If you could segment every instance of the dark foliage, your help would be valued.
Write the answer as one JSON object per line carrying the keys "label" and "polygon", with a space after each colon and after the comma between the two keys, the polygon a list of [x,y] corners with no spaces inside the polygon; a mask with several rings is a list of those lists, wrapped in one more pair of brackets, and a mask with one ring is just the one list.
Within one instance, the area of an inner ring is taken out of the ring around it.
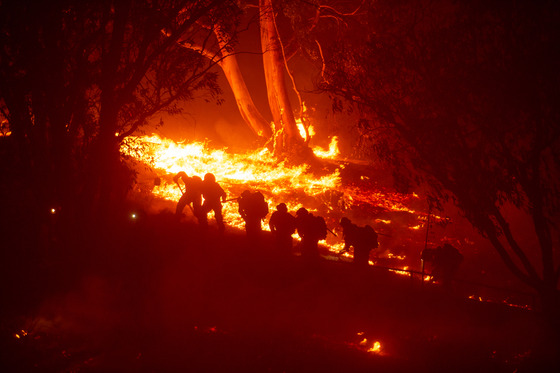
{"label": "dark foliage", "polygon": [[69,226],[81,220],[82,228],[123,208],[124,197],[133,184],[135,175],[125,164],[119,153],[122,139],[145,125],[149,119],[162,112],[175,113],[180,111],[177,102],[201,95],[216,98],[220,92],[215,75],[211,70],[213,63],[196,52],[182,47],[178,42],[190,39],[204,39],[211,31],[201,25],[201,20],[230,16],[228,0],[174,1],[69,1],[31,2],[1,1],[0,7],[0,116],[4,127],[8,127],[11,135],[0,137],[1,165],[2,220],[10,220],[26,207],[32,217],[27,226],[31,235],[38,237],[41,225],[48,224],[48,212],[54,207]]}
{"label": "dark foliage", "polygon": [[404,189],[420,184],[428,185],[436,199],[451,197],[473,225],[489,239],[511,271],[541,294],[544,308],[558,309],[559,251],[558,236],[560,176],[559,138],[560,132],[558,107],[560,75],[556,66],[560,55],[560,34],[557,27],[560,9],[555,2],[457,2],[445,1],[424,1],[374,2],[348,32],[356,37],[351,43],[332,42],[322,87],[364,113],[358,129],[362,134],[363,144],[394,167],[396,178]]}

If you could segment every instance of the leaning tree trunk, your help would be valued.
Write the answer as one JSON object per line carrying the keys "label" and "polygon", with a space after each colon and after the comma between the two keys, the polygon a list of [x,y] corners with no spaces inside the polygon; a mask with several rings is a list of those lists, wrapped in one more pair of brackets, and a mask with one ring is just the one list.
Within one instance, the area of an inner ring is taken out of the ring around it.
{"label": "leaning tree trunk", "polygon": [[230,47],[228,44],[228,39],[227,34],[218,26],[215,31],[223,57],[219,64],[234,94],[239,111],[243,119],[249,126],[257,136],[266,140],[270,139],[272,135],[272,131],[269,124],[264,118],[256,107],[246,85],[238,64],[235,54],[229,51]]}
{"label": "leaning tree trunk", "polygon": [[300,152],[304,145],[303,140],[298,130],[291,106],[285,81],[285,67],[282,48],[275,24],[273,9],[271,0],[259,0],[261,36],[261,44],[263,52],[263,63],[269,104],[277,131],[282,130],[282,142],[277,149],[286,152]]}

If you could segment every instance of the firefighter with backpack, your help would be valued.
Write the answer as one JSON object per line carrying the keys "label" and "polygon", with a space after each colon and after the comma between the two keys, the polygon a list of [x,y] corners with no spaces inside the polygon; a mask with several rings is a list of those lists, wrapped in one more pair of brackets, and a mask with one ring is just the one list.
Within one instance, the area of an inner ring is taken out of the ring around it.
{"label": "firefighter with backpack", "polygon": [[354,254],[353,263],[361,267],[368,266],[370,251],[378,247],[378,236],[374,229],[369,224],[361,227],[351,222],[349,218],[344,217],[340,219],[340,224],[343,230],[343,237],[345,245],[339,254],[349,251],[352,246]]}
{"label": "firefighter with backpack", "polygon": [[272,214],[269,221],[269,227],[274,239],[278,251],[283,254],[290,254],[292,249],[292,236],[296,230],[296,220],[294,216],[289,213],[285,203],[281,203],[277,205],[276,210]]}
{"label": "firefighter with backpack", "polygon": [[262,231],[262,221],[269,213],[268,204],[265,200],[263,194],[259,191],[252,192],[248,190],[245,190],[238,200],[238,211],[242,218],[245,222],[245,226],[247,237],[254,239],[258,238]]}
{"label": "firefighter with backpack", "polygon": [[306,209],[302,207],[296,213],[296,227],[298,235],[301,237],[301,249],[302,257],[308,262],[314,262],[318,261],[319,255],[318,246],[318,242],[325,239],[327,235],[327,227],[324,218],[320,216],[315,216]]}

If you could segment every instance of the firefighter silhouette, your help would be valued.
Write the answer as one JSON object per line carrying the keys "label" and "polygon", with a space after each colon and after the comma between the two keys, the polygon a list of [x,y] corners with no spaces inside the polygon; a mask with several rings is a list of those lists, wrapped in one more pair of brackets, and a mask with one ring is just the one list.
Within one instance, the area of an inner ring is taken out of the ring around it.
{"label": "firefighter silhouette", "polygon": [[318,245],[318,241],[325,239],[327,234],[327,229],[325,221],[321,216],[315,216],[306,209],[302,207],[296,213],[296,227],[298,234],[301,238],[301,252],[302,256],[306,262],[316,262],[319,258]]}
{"label": "firefighter silhouette", "polygon": [[[192,209],[193,214],[200,220],[202,197],[202,179],[198,176],[189,177],[184,171],[182,171],[175,175],[173,179],[183,193],[176,206],[176,215],[181,215],[185,207],[188,206]],[[180,184],[178,180],[182,180],[184,185],[184,191]]]}
{"label": "firefighter silhouette", "polygon": [[222,209],[222,202],[225,201],[227,195],[220,185],[216,181],[214,174],[210,173],[205,174],[205,175],[201,185],[202,196],[204,197],[204,201],[201,210],[200,218],[199,222],[205,227],[208,223],[207,216],[210,211],[214,211],[214,216],[219,230],[223,231],[225,227],[223,220]]}
{"label": "firefighter silhouette", "polygon": [[343,230],[344,247],[341,253],[348,251],[352,246],[354,254],[353,263],[361,267],[367,266],[369,262],[369,258],[371,250],[378,247],[378,236],[374,229],[369,224],[362,227],[352,223],[350,219],[343,217],[340,221],[340,225]]}
{"label": "firefighter silhouette", "polygon": [[265,200],[263,194],[259,191],[252,192],[248,190],[243,191],[243,192],[238,200],[238,210],[242,218],[245,222],[245,227],[247,236],[253,238],[257,238],[262,231],[262,221],[268,213],[268,204]]}
{"label": "firefighter silhouette", "polygon": [[291,251],[293,242],[292,237],[296,230],[296,218],[288,212],[287,207],[285,203],[281,203],[276,206],[276,211],[273,212],[269,220],[269,228],[273,235],[277,249],[282,253],[290,253]]}
{"label": "firefighter silhouette", "polygon": [[425,262],[429,263],[431,267],[431,272],[434,280],[442,284],[443,287],[448,288],[450,287],[457,271],[463,259],[463,255],[454,247],[447,243],[442,246],[439,246],[433,249],[427,248],[422,251],[421,259]]}

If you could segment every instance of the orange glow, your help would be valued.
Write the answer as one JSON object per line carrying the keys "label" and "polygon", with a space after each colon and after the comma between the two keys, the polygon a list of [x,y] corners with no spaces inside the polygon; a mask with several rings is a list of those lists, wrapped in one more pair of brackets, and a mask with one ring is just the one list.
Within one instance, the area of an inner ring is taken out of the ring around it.
{"label": "orange glow", "polygon": [[9,127],[10,127],[8,121],[6,120],[2,120],[0,123],[0,137],[6,137],[11,136],[12,133]]}
{"label": "orange glow", "polygon": [[319,147],[315,147],[314,146],[313,151],[315,155],[321,158],[331,158],[335,157],[339,155],[338,143],[338,139],[335,135],[331,140],[330,144],[329,145],[329,149],[326,151]]}
{"label": "orange glow", "polygon": [[14,333],[14,337],[17,339],[21,339],[21,338],[26,336],[29,334],[24,330],[23,329],[18,333]]}
{"label": "orange glow", "polygon": [[409,276],[411,275],[410,272],[408,272],[409,267],[407,265],[400,270],[390,269],[389,271],[393,272],[400,275]]}
{"label": "orange glow", "polygon": [[380,353],[381,351],[381,345],[379,341],[375,341],[372,346],[366,351],[373,353]]}
{"label": "orange glow", "polygon": [[[304,125],[300,118],[297,121],[296,119],[296,124],[299,132],[301,136],[304,140],[308,140]],[[315,135],[315,133],[314,129],[312,125],[309,125],[308,130],[309,136],[311,137]]]}
{"label": "orange glow", "polygon": [[[367,348],[367,352],[379,354],[381,353],[381,343],[378,341],[373,342],[370,347],[370,343],[367,338],[364,337],[358,344],[359,346]],[[359,336],[362,337],[364,336],[364,332],[360,332],[356,334]]]}
{"label": "orange glow", "polygon": [[475,300],[480,302],[495,303],[501,303],[507,305],[507,306],[517,308],[531,310],[532,308],[531,306],[524,304],[515,304],[511,303],[506,300],[499,301],[499,300],[486,299],[480,296],[472,295],[468,296],[468,299]]}
{"label": "orange glow", "polygon": [[375,219],[376,222],[378,222],[386,224],[391,224],[392,222],[391,220]]}
{"label": "orange glow", "polygon": [[[239,153],[230,152],[227,148],[214,149],[201,142],[178,142],[153,135],[149,136],[129,136],[124,139],[121,148],[121,152],[137,160],[150,168],[158,179],[156,186],[150,178],[151,185],[141,186],[155,197],[174,202],[178,201],[182,193],[172,179],[181,170],[190,176],[197,175],[201,177],[208,172],[212,172],[227,194],[228,199],[237,198],[244,189],[253,189],[261,191],[269,203],[269,216],[280,202],[286,203],[289,211],[293,212],[304,206],[312,213],[325,216],[323,211],[317,210],[320,206],[328,211],[339,209],[340,206],[363,205],[377,206],[392,211],[405,211],[420,215],[407,207],[413,195],[371,190],[363,190],[363,186],[355,184],[343,185],[340,174],[345,165],[343,161],[339,167],[330,172],[317,175],[310,172],[310,166],[303,164],[295,166],[278,160],[265,148]],[[224,219],[229,227],[243,228],[244,224],[238,212],[238,203],[234,200],[223,204]],[[312,149],[318,157],[336,159],[338,155],[338,138],[332,137],[328,152],[321,148]],[[337,254],[343,247],[342,237],[329,234],[326,244],[330,251]],[[331,205],[331,194],[336,191],[339,196],[338,205]],[[337,229],[334,222],[329,222],[329,229]],[[391,223],[391,221],[378,219],[374,222]],[[350,258],[351,254],[345,253],[340,256]],[[267,224],[263,224],[263,229],[268,229]]]}

